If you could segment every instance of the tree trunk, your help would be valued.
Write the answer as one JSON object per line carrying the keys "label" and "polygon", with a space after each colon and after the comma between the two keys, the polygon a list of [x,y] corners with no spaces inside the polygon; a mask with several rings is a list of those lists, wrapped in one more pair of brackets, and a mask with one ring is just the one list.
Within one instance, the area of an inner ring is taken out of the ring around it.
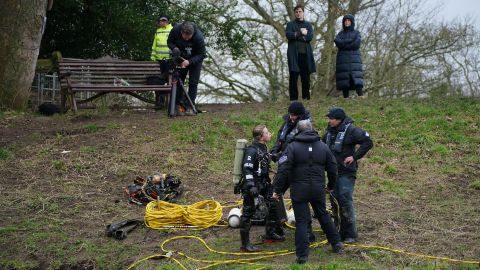
{"label": "tree trunk", "polygon": [[336,53],[336,50],[334,45],[335,31],[335,25],[336,19],[338,15],[337,7],[338,3],[334,0],[328,0],[328,12],[326,20],[326,30],[323,36],[324,40],[324,45],[321,51],[321,57],[319,65],[317,67],[317,72],[318,80],[315,86],[314,91],[320,96],[324,96],[329,93],[333,86],[333,75],[335,72],[335,65],[334,61]]}
{"label": "tree trunk", "polygon": [[24,110],[27,106],[31,85],[34,77],[36,61],[38,56],[45,19],[48,0],[33,0],[29,1],[9,0],[2,0],[0,3],[0,64],[0,110],[10,109],[17,110]]}

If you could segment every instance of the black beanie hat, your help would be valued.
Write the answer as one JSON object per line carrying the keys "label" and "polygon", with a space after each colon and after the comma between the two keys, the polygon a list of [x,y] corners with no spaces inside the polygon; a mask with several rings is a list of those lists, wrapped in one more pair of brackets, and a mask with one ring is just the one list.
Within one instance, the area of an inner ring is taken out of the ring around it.
{"label": "black beanie hat", "polygon": [[304,105],[301,102],[295,101],[291,103],[288,109],[288,113],[290,113],[299,116],[305,114],[305,109]]}
{"label": "black beanie hat", "polygon": [[342,108],[338,107],[334,107],[329,110],[329,111],[326,115],[328,118],[333,119],[337,119],[344,120],[346,118],[346,114]]}

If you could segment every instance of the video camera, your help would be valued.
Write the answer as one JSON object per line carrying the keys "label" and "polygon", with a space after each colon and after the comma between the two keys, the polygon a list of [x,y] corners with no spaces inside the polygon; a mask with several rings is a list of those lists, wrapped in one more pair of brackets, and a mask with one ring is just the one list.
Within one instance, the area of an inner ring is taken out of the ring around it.
{"label": "video camera", "polygon": [[175,68],[179,68],[179,66],[184,60],[188,59],[191,55],[191,50],[193,50],[189,47],[185,48],[185,50],[183,51],[176,47],[170,53],[172,65],[171,66],[171,70],[173,70]]}

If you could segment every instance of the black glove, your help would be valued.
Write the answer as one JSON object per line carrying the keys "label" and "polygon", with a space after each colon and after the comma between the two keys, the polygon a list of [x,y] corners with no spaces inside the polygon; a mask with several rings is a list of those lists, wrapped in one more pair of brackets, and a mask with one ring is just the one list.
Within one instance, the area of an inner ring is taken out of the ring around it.
{"label": "black glove", "polygon": [[173,58],[179,58],[181,56],[181,52],[179,48],[177,47],[176,47],[172,50],[172,54]]}
{"label": "black glove", "polygon": [[280,152],[273,153],[272,151],[271,156],[271,160],[274,162],[278,162],[280,156]]}
{"label": "black glove", "polygon": [[253,197],[257,197],[259,194],[258,188],[256,186],[252,186],[249,190],[249,194]]}

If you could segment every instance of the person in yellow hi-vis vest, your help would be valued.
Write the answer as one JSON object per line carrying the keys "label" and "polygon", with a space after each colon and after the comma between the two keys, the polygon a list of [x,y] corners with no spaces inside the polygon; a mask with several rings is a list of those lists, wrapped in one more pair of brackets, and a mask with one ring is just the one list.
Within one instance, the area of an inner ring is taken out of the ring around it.
{"label": "person in yellow hi-vis vest", "polygon": [[[167,16],[160,16],[157,20],[158,27],[155,34],[152,47],[151,54],[151,60],[159,62],[162,74],[166,74],[168,71],[168,61],[171,57],[170,55],[170,51],[167,45],[168,36],[173,26],[171,25]],[[165,96],[156,92],[155,93],[155,97],[156,107],[161,107],[165,102]],[[164,84],[168,81],[166,79],[160,84]]]}

